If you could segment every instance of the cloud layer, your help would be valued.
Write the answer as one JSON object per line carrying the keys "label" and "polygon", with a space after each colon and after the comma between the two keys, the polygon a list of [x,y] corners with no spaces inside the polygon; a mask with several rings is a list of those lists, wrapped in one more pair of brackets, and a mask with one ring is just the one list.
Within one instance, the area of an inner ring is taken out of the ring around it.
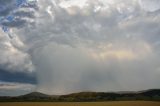
{"label": "cloud layer", "polygon": [[[14,28],[11,28],[11,35],[16,34],[13,40],[3,40],[2,45],[7,45],[7,49],[0,49],[4,56],[0,57],[1,60],[5,60],[6,62],[0,63],[2,68],[8,68],[10,64],[14,70],[22,70],[35,71],[38,79],[37,90],[46,93],[61,94],[73,92],[91,90],[96,91],[138,90],[152,88],[159,88],[160,64],[159,59],[160,54],[159,41],[160,27],[159,23],[160,15],[159,11],[160,7],[158,0],[148,1],[150,0],[106,0],[108,1],[100,0],[54,0],[40,0],[30,8],[35,7],[39,9],[30,13],[28,10],[26,15],[21,13],[21,18],[27,17],[33,21],[25,21],[25,24],[22,24],[23,27],[19,28],[14,22]],[[29,14],[34,14],[31,19]],[[10,57],[7,61],[5,57]],[[1,36],[5,36],[5,32]]]}
{"label": "cloud layer", "polygon": [[35,5],[36,1],[22,0],[0,0],[0,25],[2,29],[0,31],[0,51],[1,55],[0,60],[0,65],[2,69],[8,70],[13,71],[11,70],[18,71],[26,71],[30,72],[34,71],[34,67],[30,58],[30,54],[27,53],[27,48],[26,46],[20,38],[12,30],[16,28],[16,29],[24,26],[27,25],[33,24],[33,20],[35,16],[34,14],[37,6]]}
{"label": "cloud layer", "polygon": [[0,96],[5,96],[3,95],[8,96],[17,96],[30,92],[34,89],[35,89],[35,85],[30,84],[26,83],[13,83],[0,81]]}

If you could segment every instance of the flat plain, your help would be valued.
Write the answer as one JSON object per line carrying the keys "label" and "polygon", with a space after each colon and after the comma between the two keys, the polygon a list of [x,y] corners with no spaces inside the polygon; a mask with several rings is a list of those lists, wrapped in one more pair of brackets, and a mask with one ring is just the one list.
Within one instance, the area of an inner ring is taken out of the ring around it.
{"label": "flat plain", "polygon": [[144,101],[116,101],[114,102],[8,102],[0,103],[0,106],[160,106],[160,102]]}

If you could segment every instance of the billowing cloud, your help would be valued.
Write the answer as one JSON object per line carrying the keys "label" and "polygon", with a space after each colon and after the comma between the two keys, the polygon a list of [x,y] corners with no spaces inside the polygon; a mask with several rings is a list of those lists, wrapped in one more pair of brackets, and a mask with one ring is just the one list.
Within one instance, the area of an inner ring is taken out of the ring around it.
{"label": "billowing cloud", "polygon": [[153,1],[149,0],[139,0],[139,2],[143,9],[147,11],[152,12],[156,11],[160,9],[160,1],[158,0],[151,0]]}
{"label": "billowing cloud", "polygon": [[18,37],[19,36],[16,36],[12,39],[10,40],[7,34],[5,33],[1,30],[0,35],[0,63],[1,68],[4,69],[11,71],[17,71],[21,72],[20,71],[28,73],[26,72],[32,72],[34,69],[34,67],[31,60],[30,59],[30,55],[25,52],[25,46]]}
{"label": "billowing cloud", "polygon": [[36,9],[37,9],[39,8],[35,5],[36,1],[36,0],[31,1],[27,0],[1,0],[0,3],[0,22],[1,26],[6,27],[21,27],[27,23],[28,25],[29,23],[32,24],[34,22],[33,19],[35,15],[35,13],[34,15]]}
{"label": "billowing cloud", "polygon": [[[96,91],[106,91],[129,90],[139,90],[153,88],[158,88],[160,79],[159,78],[160,74],[159,67],[159,57],[160,53],[159,44],[160,46],[159,40],[160,28],[159,21],[160,16],[159,9],[157,5],[159,2],[155,0],[149,2],[148,0],[106,0],[108,1],[100,0],[94,0],[96,1],[88,0],[39,0],[37,3],[38,9],[34,14],[34,24],[24,25],[19,29],[16,27],[12,28],[11,34],[16,34],[16,40],[22,41],[15,45],[22,45],[19,47],[16,46],[16,50],[20,49],[23,54],[21,59],[18,64],[23,63],[28,66],[32,63],[37,74],[38,83],[37,86],[37,90],[46,93],[61,94],[73,92],[89,90]],[[28,59],[26,63],[22,61]],[[14,58],[10,60],[15,61]]]}
{"label": "billowing cloud", "polygon": [[[31,1],[27,0],[0,0],[0,25],[2,29],[1,31],[0,29],[0,55],[1,53],[0,60],[0,65],[1,69],[9,70],[9,71],[24,72],[32,72],[34,69],[34,67],[30,58],[30,56],[27,52],[27,48],[21,39],[13,32],[12,33],[12,28],[18,28],[22,27],[27,24],[28,25],[34,22],[35,12],[38,7],[35,5],[36,1],[34,0]],[[4,33],[5,32],[7,33]]]}

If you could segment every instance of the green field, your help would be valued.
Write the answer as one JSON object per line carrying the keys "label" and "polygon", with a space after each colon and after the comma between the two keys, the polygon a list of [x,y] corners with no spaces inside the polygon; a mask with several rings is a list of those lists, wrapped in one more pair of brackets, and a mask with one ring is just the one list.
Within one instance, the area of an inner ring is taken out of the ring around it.
{"label": "green field", "polygon": [[13,102],[7,103],[0,103],[0,106],[160,106],[160,102],[156,102],[144,101],[121,101],[117,102],[117,101],[115,102],[15,102],[11,103]]}

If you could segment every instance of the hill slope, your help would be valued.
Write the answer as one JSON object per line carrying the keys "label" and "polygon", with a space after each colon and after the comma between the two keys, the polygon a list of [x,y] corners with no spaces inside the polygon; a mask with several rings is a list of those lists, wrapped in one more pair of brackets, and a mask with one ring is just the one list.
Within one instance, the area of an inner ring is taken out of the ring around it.
{"label": "hill slope", "polygon": [[25,95],[14,97],[0,97],[0,101],[48,101],[53,102],[70,101],[76,102],[93,101],[112,101],[129,100],[143,100],[156,101],[160,101],[160,89],[154,89],[150,90],[134,92],[84,92],[74,93],[66,95],[62,95],[58,96],[48,95],[38,92],[33,92]]}
{"label": "hill slope", "polygon": [[18,96],[21,97],[30,98],[30,97],[34,98],[41,97],[50,97],[50,95],[45,94],[38,92],[34,92],[24,95]]}

